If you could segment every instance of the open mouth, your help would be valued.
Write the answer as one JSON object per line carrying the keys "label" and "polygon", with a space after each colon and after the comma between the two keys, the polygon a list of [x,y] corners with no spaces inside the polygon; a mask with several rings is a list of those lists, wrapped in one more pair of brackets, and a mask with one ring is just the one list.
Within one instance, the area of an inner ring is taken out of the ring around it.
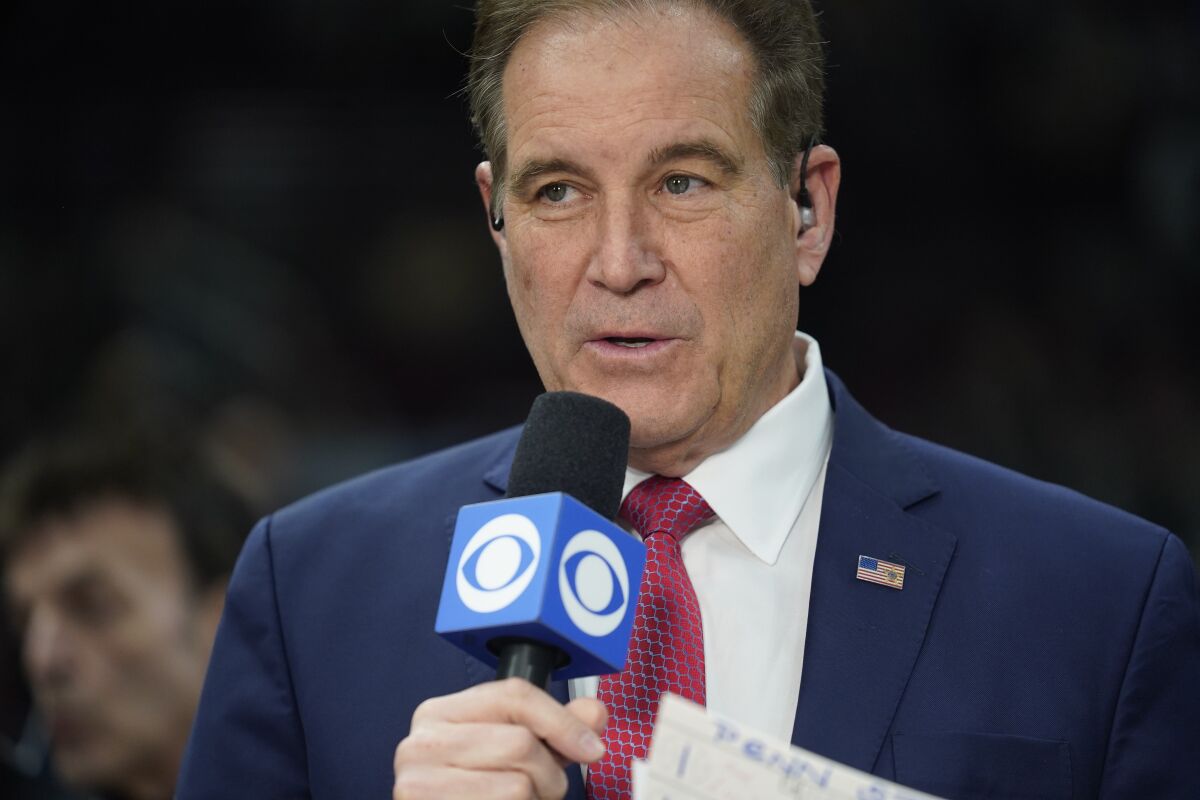
{"label": "open mouth", "polygon": [[604,340],[612,344],[630,348],[641,348],[658,340],[642,337],[606,337]]}

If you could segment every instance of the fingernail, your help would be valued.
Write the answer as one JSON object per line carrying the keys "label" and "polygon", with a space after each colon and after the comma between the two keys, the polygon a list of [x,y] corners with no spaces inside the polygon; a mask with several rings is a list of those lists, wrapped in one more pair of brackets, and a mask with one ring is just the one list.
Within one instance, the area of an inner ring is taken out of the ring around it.
{"label": "fingernail", "polygon": [[586,731],[580,735],[579,740],[580,747],[585,757],[591,760],[599,759],[605,752],[605,746],[599,737],[593,731]]}

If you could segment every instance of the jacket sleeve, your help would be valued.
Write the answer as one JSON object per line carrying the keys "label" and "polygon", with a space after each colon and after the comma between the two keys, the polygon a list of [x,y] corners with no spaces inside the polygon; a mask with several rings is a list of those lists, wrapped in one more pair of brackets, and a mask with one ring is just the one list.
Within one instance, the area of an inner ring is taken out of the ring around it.
{"label": "jacket sleeve", "polygon": [[1185,546],[1175,536],[1167,536],[1146,599],[1123,681],[1111,731],[1101,786],[1101,798],[1153,797],[1164,800],[1200,797],[1200,772],[1195,768],[1200,761],[1200,597],[1197,593],[1195,570]]}
{"label": "jacket sleeve", "polygon": [[285,800],[309,798],[304,737],[295,701],[285,644],[282,638],[271,549],[271,517],[259,522],[248,538],[233,573],[197,713],[177,787],[177,800],[225,800],[233,796]]}

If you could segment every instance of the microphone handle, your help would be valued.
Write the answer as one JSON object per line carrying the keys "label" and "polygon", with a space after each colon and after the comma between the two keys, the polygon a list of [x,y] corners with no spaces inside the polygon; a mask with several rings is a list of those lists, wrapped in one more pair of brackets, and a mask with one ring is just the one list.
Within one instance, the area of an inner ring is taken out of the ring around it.
{"label": "microphone handle", "polygon": [[497,678],[518,677],[526,680],[544,690],[548,691],[551,673],[565,662],[565,653],[558,648],[542,643],[525,639],[508,639],[499,644],[498,650],[499,660],[497,671]]}

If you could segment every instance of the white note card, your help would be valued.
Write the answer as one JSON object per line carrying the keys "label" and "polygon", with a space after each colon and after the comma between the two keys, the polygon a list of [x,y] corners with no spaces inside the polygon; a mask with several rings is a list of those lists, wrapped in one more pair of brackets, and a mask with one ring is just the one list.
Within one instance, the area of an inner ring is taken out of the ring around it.
{"label": "white note card", "polygon": [[646,785],[648,785],[649,777],[649,765],[647,761],[634,758],[631,762],[631,800],[645,800]]}
{"label": "white note card", "polygon": [[643,800],[797,800],[940,800],[934,796],[906,788],[849,767],[755,731],[676,696],[667,694],[662,699],[646,766],[639,770],[638,797]]}

